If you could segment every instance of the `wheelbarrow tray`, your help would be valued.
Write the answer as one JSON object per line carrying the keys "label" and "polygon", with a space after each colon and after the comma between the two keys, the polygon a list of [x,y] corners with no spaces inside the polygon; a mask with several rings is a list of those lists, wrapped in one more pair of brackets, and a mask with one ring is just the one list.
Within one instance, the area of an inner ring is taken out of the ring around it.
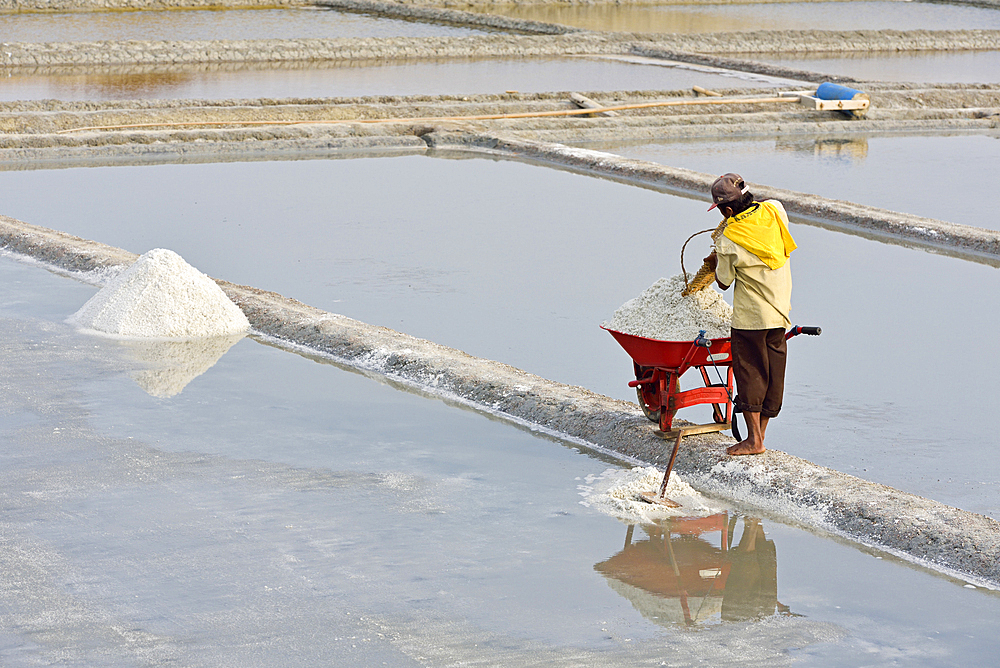
{"label": "wheelbarrow tray", "polygon": [[656,367],[676,369],[685,363],[685,357],[690,353],[686,366],[698,366],[707,365],[713,362],[724,363],[731,361],[731,341],[729,337],[714,339],[710,348],[696,347],[692,351],[692,341],[666,341],[632,335],[602,327],[612,335],[637,365],[645,367]]}

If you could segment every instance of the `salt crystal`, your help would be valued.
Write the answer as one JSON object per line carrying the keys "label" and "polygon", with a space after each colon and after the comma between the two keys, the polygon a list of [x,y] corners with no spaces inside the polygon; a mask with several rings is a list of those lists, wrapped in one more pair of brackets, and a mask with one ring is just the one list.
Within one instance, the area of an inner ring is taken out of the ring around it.
{"label": "salt crystal", "polygon": [[724,301],[721,294],[711,286],[685,297],[681,295],[686,286],[682,274],[669,278],[661,278],[637,297],[623,304],[609,321],[602,324],[606,329],[651,339],[670,341],[690,341],[697,337],[702,329],[708,338],[725,338],[730,336],[731,330],[732,307]]}

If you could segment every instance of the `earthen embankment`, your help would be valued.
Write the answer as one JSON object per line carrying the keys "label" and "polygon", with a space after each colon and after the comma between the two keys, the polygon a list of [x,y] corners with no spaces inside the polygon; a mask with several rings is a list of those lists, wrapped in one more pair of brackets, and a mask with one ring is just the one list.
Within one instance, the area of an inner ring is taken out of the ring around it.
{"label": "earthen embankment", "polygon": [[[14,12],[25,11],[51,12],[117,10],[124,9],[162,9],[272,7],[313,5],[312,0],[0,0],[0,11]],[[510,0],[477,0],[473,2],[466,0],[402,0],[396,4],[405,7],[439,7],[459,9],[473,7],[487,8],[493,5],[512,4]],[[591,4],[676,5],[697,4],[694,0],[587,0],[575,3],[571,0],[532,0],[532,4]],[[952,4],[963,4],[986,7],[1000,7],[1000,0],[947,0]],[[711,0],[711,4],[751,4],[767,2],[799,2],[803,0]],[[804,0],[818,2],[823,0]]]}
{"label": "earthen embankment", "polygon": [[[991,132],[1000,128],[1000,85],[903,85],[873,84],[866,86],[874,104],[864,119],[851,119],[835,112],[819,112],[794,104],[755,104],[741,100],[774,96],[774,89],[721,89],[729,101],[726,105],[689,106],[700,103],[691,91],[582,91],[602,105],[638,105],[613,117],[587,115],[547,116],[543,114],[579,111],[567,92],[424,96],[391,96],[315,99],[147,100],[91,102],[25,101],[0,103],[0,162],[46,157],[40,153],[31,158],[27,152],[64,148],[90,149],[97,159],[105,147],[130,143],[147,144],[165,152],[182,150],[183,144],[193,142],[239,142],[372,136],[401,136],[423,134],[435,128],[550,142],[624,141],[686,137],[761,136],[785,135],[838,136],[892,132]],[[674,106],[647,106],[664,102]]]}
{"label": "earthen embankment", "polygon": [[312,3],[297,0],[0,0],[0,12],[12,13],[21,12],[41,12],[52,13],[130,10],[210,9],[263,8],[274,8],[307,6]]}
{"label": "earthen embankment", "polygon": [[692,35],[654,35],[582,32],[547,35],[491,34],[469,36],[433,37],[241,40],[8,43],[0,52],[0,67],[15,68],[169,65],[197,63],[264,63],[461,58],[511,58],[580,55],[638,55],[682,60],[696,56],[699,62],[712,63],[705,58],[727,56],[729,60],[716,62],[729,68],[740,61],[735,55],[836,52],[865,53],[950,50],[1000,50],[1000,30],[886,31],[765,31]]}

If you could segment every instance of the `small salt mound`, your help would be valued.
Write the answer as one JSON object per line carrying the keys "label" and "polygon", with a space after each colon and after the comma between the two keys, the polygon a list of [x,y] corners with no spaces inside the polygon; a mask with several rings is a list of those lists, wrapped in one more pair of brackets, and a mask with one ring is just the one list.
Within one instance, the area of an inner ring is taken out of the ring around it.
{"label": "small salt mound", "polygon": [[189,338],[237,334],[249,330],[249,320],[213,280],[187,263],[177,254],[167,249],[154,249],[143,255],[127,269],[111,280],[76,313],[70,318],[70,322],[82,328],[125,337]]}
{"label": "small salt mound", "polygon": [[677,509],[658,504],[654,505],[642,500],[640,494],[651,491],[658,493],[664,473],[654,467],[637,467],[630,470],[608,469],[599,475],[586,477],[585,483],[578,486],[579,493],[583,498],[581,505],[595,508],[605,513],[629,522],[652,522],[665,517],[691,516],[706,516],[717,513],[719,509],[712,506],[707,499],[682,480],[676,472],[672,473],[664,496],[681,505]]}
{"label": "small salt mound", "polygon": [[680,295],[685,288],[684,276],[678,275],[671,278],[661,278],[637,297],[623,304],[603,326],[610,330],[657,340],[674,341],[691,341],[699,335],[700,330],[705,330],[707,338],[724,338],[730,336],[731,329],[732,307],[723,300],[721,293],[711,287],[696,292],[686,297]]}

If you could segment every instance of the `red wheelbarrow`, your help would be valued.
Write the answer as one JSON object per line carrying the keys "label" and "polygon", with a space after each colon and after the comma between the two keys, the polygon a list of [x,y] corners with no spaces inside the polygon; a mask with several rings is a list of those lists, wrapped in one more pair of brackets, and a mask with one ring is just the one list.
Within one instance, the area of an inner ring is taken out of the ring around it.
{"label": "red wheelbarrow", "polygon": [[[636,379],[628,384],[636,389],[638,402],[647,418],[659,424],[659,434],[666,438],[676,436],[676,430],[672,430],[673,419],[678,409],[700,404],[712,404],[714,421],[713,425],[697,425],[703,429],[697,434],[731,429],[733,385],[731,346],[730,337],[709,339],[701,335],[692,341],[666,341],[646,338],[604,328],[616,339],[633,360]],[[679,377],[692,368],[698,368],[705,386],[681,392]],[[724,369],[725,383],[711,383],[707,367],[715,365],[719,370],[720,381]]]}
{"label": "red wheelbarrow", "polygon": [[[703,330],[693,341],[664,341],[632,335],[602,327],[612,335],[632,358],[636,378],[628,384],[636,389],[639,404],[647,418],[660,426],[654,433],[664,439],[676,439],[658,498],[643,497],[647,500],[677,506],[663,496],[683,436],[723,431],[733,429],[735,437],[740,438],[734,424],[733,405],[734,389],[730,337],[709,339]],[[672,423],[678,409],[700,404],[712,404],[714,423],[672,429]],[[679,387],[679,377],[692,368],[698,369],[705,386],[683,391]],[[794,326],[786,334],[786,339],[800,334],[819,335],[822,328]],[[708,366],[715,366],[720,382],[725,369],[725,382],[714,383],[709,379]]]}

